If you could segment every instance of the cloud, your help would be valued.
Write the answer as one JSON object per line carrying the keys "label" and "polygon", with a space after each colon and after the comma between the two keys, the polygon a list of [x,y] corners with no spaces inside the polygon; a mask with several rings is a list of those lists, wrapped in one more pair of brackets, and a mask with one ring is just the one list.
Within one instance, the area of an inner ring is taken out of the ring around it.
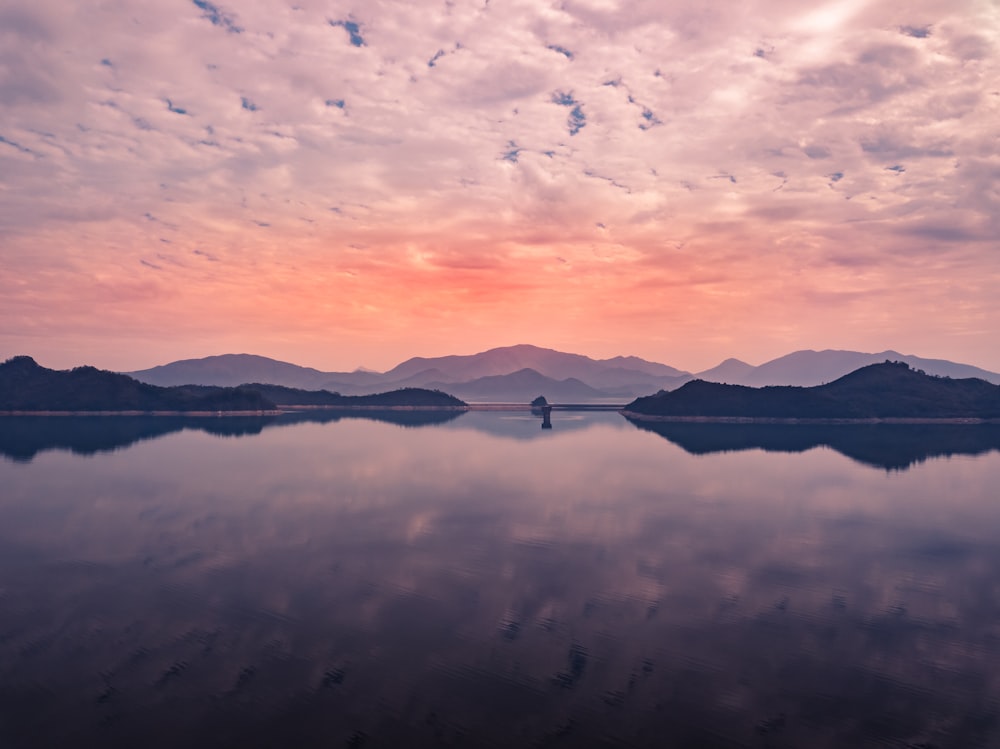
{"label": "cloud", "polygon": [[[821,291],[849,285],[832,260],[863,248],[872,276],[899,278],[898,310],[920,308],[925,269],[899,265],[898,257],[940,257],[932,275],[960,289],[980,320],[1000,322],[994,300],[977,279],[995,278],[1000,261],[982,250],[979,238],[1000,227],[996,142],[999,19],[976,3],[917,0],[902,17],[886,3],[842,3],[824,17],[789,0],[759,0],[727,9],[635,0],[450,4],[435,10],[405,2],[261,4],[196,3],[183,15],[155,3],[77,7],[51,0],[18,0],[0,10],[0,209],[6,277],[42,278],[60,299],[70,298],[73,277],[105,277],[108,290],[150,280],[141,258],[169,269],[177,297],[235,328],[241,325],[239,294],[272,295],[275,317],[334,288],[352,313],[320,320],[329,332],[377,328],[365,305],[395,311],[385,329],[406,329],[406,283],[420,280],[432,304],[468,303],[478,285],[489,288],[494,311],[479,318],[485,330],[502,330],[502,314],[527,308],[546,318],[554,336],[568,337],[575,319],[608,340],[652,328],[665,301],[654,292],[614,304],[617,316],[649,323],[617,330],[595,313],[643,274],[676,295],[677,311],[719,309],[682,337],[693,354],[731,314],[747,328],[775,329],[782,315],[811,320],[810,312],[766,301],[779,277],[805,306]],[[0,306],[3,319],[69,320],[8,280]],[[189,268],[157,261],[164,236]],[[535,293],[534,285],[569,266],[576,275]],[[713,283],[694,283],[705,265],[721,269]],[[449,280],[444,267],[463,267],[463,292]],[[132,317],[142,317],[141,295],[128,295]],[[510,284],[495,284],[486,273],[509,274]],[[961,229],[945,240],[949,220]]]}
{"label": "cloud", "polygon": [[996,52],[996,47],[984,36],[971,33],[951,40],[950,49],[951,53],[963,61],[974,61],[987,59]]}

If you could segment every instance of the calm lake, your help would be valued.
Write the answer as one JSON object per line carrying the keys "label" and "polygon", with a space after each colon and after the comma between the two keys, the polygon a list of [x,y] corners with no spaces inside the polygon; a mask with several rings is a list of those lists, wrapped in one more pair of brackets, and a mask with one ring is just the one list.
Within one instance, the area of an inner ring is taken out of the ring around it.
{"label": "calm lake", "polygon": [[615,412],[553,412],[550,431],[526,413],[295,415],[268,418],[6,417],[0,423],[0,747],[671,747],[1000,747],[1000,426],[770,426],[631,423]]}

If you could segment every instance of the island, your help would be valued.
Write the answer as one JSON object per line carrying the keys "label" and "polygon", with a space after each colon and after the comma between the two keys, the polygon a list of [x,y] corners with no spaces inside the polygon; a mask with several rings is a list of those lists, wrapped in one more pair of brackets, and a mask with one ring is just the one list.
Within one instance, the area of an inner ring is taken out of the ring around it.
{"label": "island", "polygon": [[957,379],[928,375],[901,362],[886,362],[860,368],[832,382],[814,387],[774,386],[756,388],[694,380],[673,391],[661,391],[653,395],[636,399],[621,411],[627,417],[640,420],[766,421],[815,421],[822,422],[855,421],[915,422],[930,421],[1000,421],[1000,387],[977,378]]}
{"label": "island", "polygon": [[277,414],[288,408],[463,410],[469,408],[463,401],[440,391],[409,388],[365,396],[345,396],[327,391],[309,391],[264,384],[247,384],[234,387],[187,385],[164,387],[141,382],[127,375],[84,366],[68,370],[55,370],[42,367],[29,356],[16,356],[0,364],[0,414],[129,414],[254,415]]}
{"label": "island", "polygon": [[302,409],[309,408],[349,409],[393,409],[450,410],[463,411],[469,408],[468,404],[458,398],[439,390],[409,387],[376,394],[349,396],[326,390],[312,391],[270,384],[254,383],[240,386],[260,392],[266,398],[282,408]]}

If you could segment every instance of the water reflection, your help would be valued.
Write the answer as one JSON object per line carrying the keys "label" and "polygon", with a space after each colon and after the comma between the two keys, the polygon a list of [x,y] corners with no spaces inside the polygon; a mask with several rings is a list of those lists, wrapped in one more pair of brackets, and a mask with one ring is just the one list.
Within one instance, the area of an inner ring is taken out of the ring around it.
{"label": "water reflection", "polygon": [[979,455],[1000,449],[1000,424],[762,424],[758,423],[730,424],[628,420],[638,428],[655,433],[695,455],[719,452],[759,449],[780,452],[802,452],[822,446],[831,448],[861,463],[879,468],[903,470],[934,457],[949,457],[955,455]]}
{"label": "water reflection", "polygon": [[0,454],[16,461],[30,461],[40,452],[53,449],[68,450],[76,454],[86,455],[123,449],[142,441],[154,439],[182,430],[200,430],[208,434],[225,437],[240,437],[260,434],[263,429],[306,422],[329,423],[344,419],[361,418],[409,427],[443,424],[460,417],[461,413],[452,411],[354,410],[327,409],[285,413],[279,416],[234,416],[212,417],[190,416],[30,416],[0,417]]}
{"label": "water reflection", "polygon": [[[230,441],[189,429],[88,460],[63,452],[40,453],[31,464],[0,462],[0,746],[509,746],[984,747],[997,745],[1000,686],[999,508],[993,496],[1000,477],[1000,455],[928,463],[886,476],[828,451],[708,453],[696,458],[611,414],[585,414],[576,429],[540,431],[538,418],[517,423],[493,414],[467,414],[478,418],[414,431],[364,419],[301,423]],[[479,419],[501,423],[494,433]]]}
{"label": "water reflection", "polygon": [[[304,423],[324,424],[353,419],[381,422],[404,427],[439,426],[453,422],[459,427],[520,440],[531,440],[543,435],[536,433],[539,422],[545,424],[544,415],[524,411],[467,413],[458,411],[354,410],[323,409],[283,413],[279,416],[227,416],[217,417],[183,416],[32,416],[0,417],[0,455],[15,461],[28,462],[45,450],[66,450],[83,456],[123,449],[135,444],[185,430],[200,431],[220,437],[238,437],[258,435],[265,429]],[[576,413],[560,412],[558,418],[559,430],[589,429],[596,423],[623,425],[622,417],[613,412]]]}
{"label": "water reflection", "polygon": [[[221,437],[256,436],[266,429],[304,423],[326,424],[352,419],[382,422],[405,427],[445,426],[519,440],[545,439],[552,428],[551,412],[501,411],[497,412],[317,410],[288,413],[277,416],[205,417],[167,416],[134,416],[0,417],[0,454],[15,461],[29,461],[44,450],[59,449],[85,455],[116,450],[183,430],[198,430]],[[557,431],[569,432],[601,426],[623,428],[626,423],[658,435],[694,455],[757,449],[774,452],[800,453],[819,447],[828,447],[866,465],[889,470],[904,470],[932,458],[981,454],[1000,450],[1000,424],[833,424],[727,424],[644,421],[624,418],[611,411],[556,411],[555,422]]]}

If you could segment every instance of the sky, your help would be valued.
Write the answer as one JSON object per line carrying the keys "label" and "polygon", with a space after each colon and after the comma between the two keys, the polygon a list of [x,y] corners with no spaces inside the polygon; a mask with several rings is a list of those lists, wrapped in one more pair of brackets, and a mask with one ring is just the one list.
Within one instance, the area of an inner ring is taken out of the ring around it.
{"label": "sky", "polygon": [[1000,4],[993,0],[756,0],[697,3],[656,0],[298,0],[80,0],[7,0],[0,7],[0,359],[23,353],[57,369],[85,364],[123,371],[220,353],[255,353],[326,370],[387,369],[408,357],[471,353],[521,342],[595,356],[636,355],[696,372],[733,355],[755,365],[798,349],[894,350],[1000,369]]}

